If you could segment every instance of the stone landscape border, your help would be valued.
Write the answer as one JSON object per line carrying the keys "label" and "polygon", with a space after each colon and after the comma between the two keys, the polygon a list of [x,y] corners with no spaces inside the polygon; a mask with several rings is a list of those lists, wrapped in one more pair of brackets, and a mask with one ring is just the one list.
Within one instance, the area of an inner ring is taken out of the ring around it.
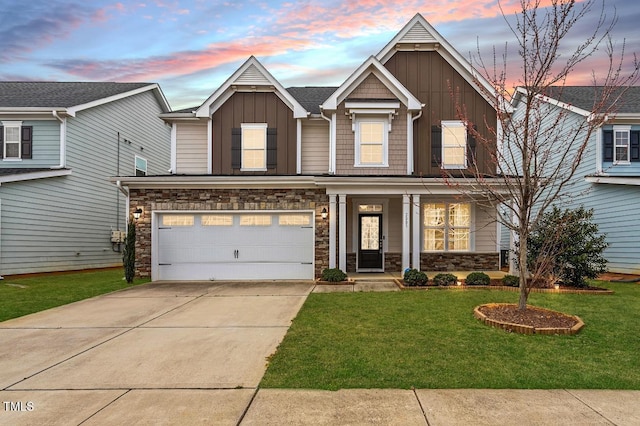
{"label": "stone landscape border", "polygon": [[[518,292],[520,291],[518,287],[495,285],[484,286],[478,285],[469,286],[465,285],[441,286],[432,285],[422,286],[405,286],[402,279],[394,279],[396,285],[402,290],[425,290],[429,289],[440,290],[457,290],[480,289],[498,290],[514,292]],[[531,288],[529,292],[538,293],[574,294],[588,294],[609,295],[613,295],[615,291],[608,289],[570,288],[566,287],[557,289],[553,288]]]}
{"label": "stone landscape border", "polygon": [[493,303],[478,305],[474,310],[474,316],[481,321],[490,326],[503,329],[507,331],[523,334],[562,335],[573,335],[578,333],[585,324],[580,317],[573,315],[566,314],[544,308],[536,307],[534,309],[563,315],[574,319],[578,322],[573,327],[569,328],[559,327],[541,328],[490,319],[480,311],[481,308],[486,306],[488,307],[506,305],[513,305],[515,304]]}

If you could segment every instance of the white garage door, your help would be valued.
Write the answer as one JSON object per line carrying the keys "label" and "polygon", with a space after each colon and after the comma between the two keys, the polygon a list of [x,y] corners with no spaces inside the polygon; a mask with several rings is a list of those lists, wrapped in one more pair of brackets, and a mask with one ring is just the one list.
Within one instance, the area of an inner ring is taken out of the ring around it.
{"label": "white garage door", "polygon": [[157,254],[156,279],[165,280],[228,280],[251,279],[314,279],[314,239],[313,214],[308,212],[291,212],[269,213],[244,212],[240,213],[167,213],[158,215],[156,248]]}

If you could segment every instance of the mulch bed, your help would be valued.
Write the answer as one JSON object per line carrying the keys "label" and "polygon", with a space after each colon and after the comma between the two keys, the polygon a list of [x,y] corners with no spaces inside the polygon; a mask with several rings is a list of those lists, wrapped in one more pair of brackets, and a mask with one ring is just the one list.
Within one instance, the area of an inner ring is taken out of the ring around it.
{"label": "mulch bed", "polygon": [[477,306],[474,311],[474,316],[488,325],[509,331],[524,334],[575,334],[579,332],[584,325],[583,321],[578,317],[547,309],[529,306],[523,311],[519,311],[517,304],[495,303]]}

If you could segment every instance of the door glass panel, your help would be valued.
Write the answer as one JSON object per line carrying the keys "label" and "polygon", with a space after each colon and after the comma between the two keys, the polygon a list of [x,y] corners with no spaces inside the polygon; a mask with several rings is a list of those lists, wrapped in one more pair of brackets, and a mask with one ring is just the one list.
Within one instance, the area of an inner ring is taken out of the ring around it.
{"label": "door glass panel", "polygon": [[364,205],[359,205],[358,208],[359,212],[382,212],[383,210],[382,205],[380,204],[368,204]]}
{"label": "door glass panel", "polygon": [[379,217],[368,216],[364,216],[360,218],[361,222],[361,250],[379,250]]}

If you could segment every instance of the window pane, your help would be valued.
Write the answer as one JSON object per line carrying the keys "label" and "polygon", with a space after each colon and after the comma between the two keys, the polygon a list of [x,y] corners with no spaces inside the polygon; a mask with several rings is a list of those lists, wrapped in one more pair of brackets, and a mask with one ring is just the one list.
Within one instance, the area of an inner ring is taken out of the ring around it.
{"label": "window pane", "polygon": [[233,215],[201,215],[201,222],[202,226],[233,226]]}
{"label": "window pane", "polygon": [[444,251],[444,231],[440,229],[424,229],[424,251]]}
{"label": "window pane", "polygon": [[382,144],[384,138],[383,134],[384,130],[384,125],[380,122],[360,122],[360,141],[365,144],[369,143]]}
{"label": "window pane", "polygon": [[194,223],[194,215],[162,215],[162,226],[192,226]]}
{"label": "window pane", "polygon": [[617,146],[615,151],[616,155],[615,157],[615,161],[622,162],[624,162],[629,161],[628,156],[628,151],[627,147],[619,147]]}
{"label": "window pane", "polygon": [[20,132],[20,128],[18,127],[6,127],[5,132],[5,142],[9,143],[14,142],[20,142],[19,134]]}
{"label": "window pane", "polygon": [[449,122],[442,121],[442,133],[443,159],[442,157],[443,166],[454,166],[465,167],[466,163],[465,159],[466,153],[466,129],[464,125],[461,121]]}
{"label": "window pane", "polygon": [[263,150],[243,150],[242,167],[248,169],[258,169],[265,168],[265,155]]}
{"label": "window pane", "polygon": [[380,204],[369,204],[367,205],[359,205],[358,208],[359,212],[382,212],[384,207]]}
{"label": "window pane", "polygon": [[383,149],[382,145],[361,145],[360,158],[360,162],[363,164],[383,164]]}
{"label": "window pane", "polygon": [[272,219],[270,215],[266,215],[242,215],[240,219],[240,226],[270,226]]}
{"label": "window pane", "polygon": [[243,145],[243,149],[264,149],[265,143],[266,128],[243,128],[242,131]]}
{"label": "window pane", "polygon": [[6,142],[5,145],[6,157],[9,158],[16,158],[20,157],[19,150],[20,147],[18,143],[10,143]]}
{"label": "window pane", "polygon": [[453,227],[470,227],[470,204],[450,204],[449,209],[449,225]]}
{"label": "window pane", "polygon": [[449,233],[449,250],[469,250],[469,229],[451,229]]}
{"label": "window pane", "polygon": [[432,226],[443,227],[445,223],[445,204],[424,204],[424,226]]}
{"label": "window pane", "polygon": [[279,216],[279,225],[284,226],[308,226],[311,224],[310,215],[306,214],[283,214]]}

